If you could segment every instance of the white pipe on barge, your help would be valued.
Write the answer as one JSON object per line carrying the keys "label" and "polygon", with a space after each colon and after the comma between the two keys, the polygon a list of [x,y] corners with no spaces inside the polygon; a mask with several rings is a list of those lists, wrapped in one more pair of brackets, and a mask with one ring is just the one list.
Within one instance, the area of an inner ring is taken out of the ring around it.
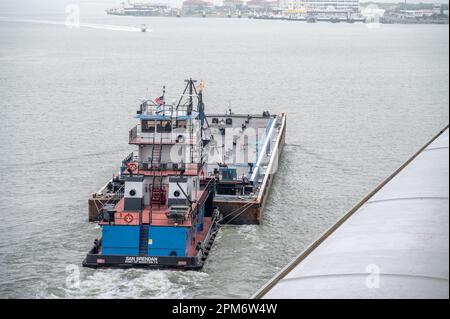
{"label": "white pipe on barge", "polygon": [[342,218],[258,291],[252,298],[449,298],[449,167],[448,158],[449,132],[447,126],[395,172],[369,194]]}
{"label": "white pipe on barge", "polygon": [[271,123],[270,128],[266,136],[266,138],[264,142],[263,146],[261,150],[258,150],[259,154],[255,167],[250,179],[251,182],[256,182],[257,184],[258,180],[255,178],[259,175],[258,173],[261,168],[261,163],[265,156],[263,155],[266,153],[269,142],[270,144],[270,139],[273,133],[274,128],[276,123],[276,118],[275,118],[271,120]]}
{"label": "white pipe on barge", "polygon": [[265,203],[265,197],[267,193],[270,188],[272,181],[272,176],[278,168],[274,169],[274,165],[278,165],[279,158],[281,154],[282,148],[284,145],[285,139],[286,119],[286,115],[282,113],[282,122],[279,131],[275,144],[269,163],[267,167],[266,172],[259,192],[257,201],[261,204],[263,210]]}

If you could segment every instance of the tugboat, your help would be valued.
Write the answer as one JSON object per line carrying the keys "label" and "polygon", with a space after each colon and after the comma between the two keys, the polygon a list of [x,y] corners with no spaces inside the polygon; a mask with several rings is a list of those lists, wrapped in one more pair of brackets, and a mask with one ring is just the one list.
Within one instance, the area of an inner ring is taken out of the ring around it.
{"label": "tugboat", "polygon": [[165,102],[165,87],[162,95],[153,101],[144,100],[138,109],[136,117],[140,123],[130,131],[130,144],[137,145],[139,149],[137,155],[131,154],[123,161],[120,171],[107,185],[107,189],[114,193],[114,198],[104,204],[100,210],[98,221],[102,231],[102,237],[96,240],[83,262],[84,267],[142,267],[165,268],[200,269],[206,260],[219,228],[220,216],[219,209],[213,205],[215,190],[215,177],[207,178],[205,172],[206,161],[210,141],[204,132],[206,119],[204,111],[203,94],[203,82],[196,89],[194,80],[189,79],[178,103],[168,106]]}
{"label": "tugboat", "polygon": [[141,27],[141,32],[146,32],[147,30],[147,28],[145,24],[142,24]]}

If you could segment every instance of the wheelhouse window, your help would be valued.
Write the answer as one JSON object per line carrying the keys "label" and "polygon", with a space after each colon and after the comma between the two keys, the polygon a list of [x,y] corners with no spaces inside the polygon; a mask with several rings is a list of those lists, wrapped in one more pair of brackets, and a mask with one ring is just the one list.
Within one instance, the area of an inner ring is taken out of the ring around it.
{"label": "wheelhouse window", "polygon": [[186,129],[186,124],[187,126],[186,120],[177,120],[177,128],[182,128]]}
{"label": "wheelhouse window", "polygon": [[142,132],[155,132],[155,121],[153,120],[142,120],[142,126],[141,124]]}
{"label": "wheelhouse window", "polygon": [[157,132],[160,133],[171,132],[172,130],[171,121],[158,121],[157,124]]}

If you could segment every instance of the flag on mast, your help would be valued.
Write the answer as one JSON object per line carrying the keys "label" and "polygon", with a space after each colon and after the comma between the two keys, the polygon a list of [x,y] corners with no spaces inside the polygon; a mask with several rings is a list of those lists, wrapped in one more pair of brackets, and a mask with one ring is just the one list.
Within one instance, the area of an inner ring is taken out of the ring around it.
{"label": "flag on mast", "polygon": [[157,104],[159,106],[165,105],[164,96],[164,95],[161,96],[155,99],[155,104]]}

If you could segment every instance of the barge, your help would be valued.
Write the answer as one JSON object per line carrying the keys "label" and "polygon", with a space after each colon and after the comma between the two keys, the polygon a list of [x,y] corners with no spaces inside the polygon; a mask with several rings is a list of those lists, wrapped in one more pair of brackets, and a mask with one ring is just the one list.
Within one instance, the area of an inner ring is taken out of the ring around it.
{"label": "barge", "polygon": [[[237,225],[248,224],[260,224],[263,212],[274,175],[278,168],[278,162],[285,142],[286,114],[272,115],[266,110],[261,114],[235,114],[230,110],[225,114],[210,114],[206,116],[212,136],[220,138],[213,138],[210,155],[214,154],[216,158],[208,160],[207,169],[207,175],[216,177],[216,194],[214,198],[214,204],[220,208],[224,222]],[[215,152],[211,151],[215,146]]]}

